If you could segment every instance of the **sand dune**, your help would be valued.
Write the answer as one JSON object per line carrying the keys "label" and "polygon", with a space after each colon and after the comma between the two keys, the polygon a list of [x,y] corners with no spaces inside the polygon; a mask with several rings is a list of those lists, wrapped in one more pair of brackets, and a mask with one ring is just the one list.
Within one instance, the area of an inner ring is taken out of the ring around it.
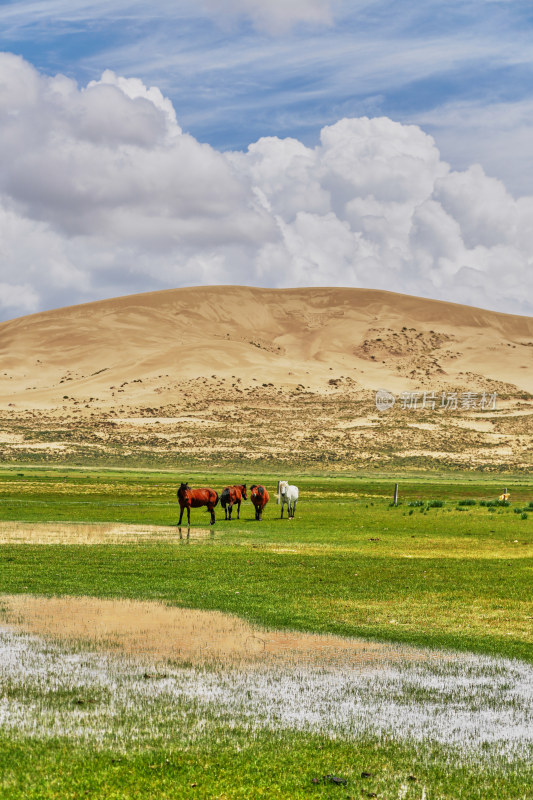
{"label": "sand dune", "polygon": [[[127,421],[146,415],[190,419],[199,414],[206,430],[214,417],[201,414],[203,407],[219,408],[221,404],[239,422],[243,397],[257,406],[270,407],[298,392],[314,393],[315,398],[368,396],[380,387],[395,393],[406,391],[496,391],[502,396],[526,399],[533,390],[533,319],[375,290],[335,288],[314,288],[279,290],[226,286],[186,288],[119,298],[46,312],[0,323],[0,409],[7,413],[33,413],[93,415],[112,413]],[[19,450],[22,444],[5,439],[22,433],[2,424],[4,445]],[[361,425],[351,426],[344,422],[345,429],[357,433]],[[364,421],[372,410],[356,415]],[[49,444],[64,450],[57,441]],[[314,424],[324,427],[317,416]]]}
{"label": "sand dune", "polygon": [[[405,379],[420,378],[411,371],[440,369],[452,381],[460,373],[471,372],[533,392],[533,319],[379,291],[356,289],[319,288],[276,290],[229,286],[188,288],[120,298],[41,313],[0,324],[1,383],[0,402],[57,404],[63,397],[64,385],[111,399],[112,383],[167,376],[176,379],[234,375],[244,380],[259,379],[295,385],[305,377],[305,384],[321,385],[332,367],[336,374],[340,368],[366,388],[405,386]],[[136,395],[146,394],[139,385]]]}

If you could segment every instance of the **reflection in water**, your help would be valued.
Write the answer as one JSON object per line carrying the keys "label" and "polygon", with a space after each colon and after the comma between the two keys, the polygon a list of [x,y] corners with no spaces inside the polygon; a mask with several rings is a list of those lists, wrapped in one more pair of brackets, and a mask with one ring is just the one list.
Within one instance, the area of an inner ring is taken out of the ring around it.
{"label": "reflection in water", "polygon": [[[190,527],[191,526],[187,527],[187,537],[186,541],[189,542],[190,538]],[[182,528],[181,526],[178,528],[179,532],[179,537],[181,541],[183,538],[182,532]]]}
{"label": "reflection in water", "polygon": [[[62,523],[56,522],[38,523],[10,522],[0,521],[0,544],[75,544],[79,545],[116,544],[168,543],[172,544],[176,542],[176,526],[162,526],[131,524],[103,523]],[[214,530],[205,528],[188,527],[186,538],[194,542],[211,541],[214,537]],[[183,530],[179,528],[180,539],[184,536]]]}

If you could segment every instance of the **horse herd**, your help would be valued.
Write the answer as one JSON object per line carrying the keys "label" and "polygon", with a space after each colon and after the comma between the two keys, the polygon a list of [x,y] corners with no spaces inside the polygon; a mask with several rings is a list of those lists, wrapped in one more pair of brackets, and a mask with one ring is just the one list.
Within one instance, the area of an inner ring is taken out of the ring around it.
{"label": "horse herd", "polygon": [[[206,506],[211,516],[210,524],[214,525],[215,521],[214,510],[220,499],[221,506],[224,510],[226,520],[231,520],[233,507],[237,506],[237,519],[239,519],[241,502],[248,499],[246,484],[228,486],[224,488],[220,496],[216,491],[210,488],[191,489],[188,483],[181,483],[177,493],[180,509],[180,514],[178,526],[181,526],[184,510],[187,510],[187,523],[190,527],[190,509]],[[286,481],[278,481],[276,496],[277,504],[281,504],[281,518],[283,518],[284,505],[288,505],[288,518],[294,518],[299,494],[298,487],[291,485]],[[268,491],[263,485],[254,484],[249,489],[251,501],[255,508],[255,521],[261,521],[263,510],[270,498]]]}

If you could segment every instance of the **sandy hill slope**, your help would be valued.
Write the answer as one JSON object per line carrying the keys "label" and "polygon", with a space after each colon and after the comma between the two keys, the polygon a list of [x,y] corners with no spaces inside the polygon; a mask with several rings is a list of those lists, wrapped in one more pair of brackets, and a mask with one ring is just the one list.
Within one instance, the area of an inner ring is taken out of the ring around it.
{"label": "sandy hill slope", "polygon": [[[86,420],[85,457],[104,450],[111,431],[98,429],[108,418],[121,427],[122,443],[137,453],[135,442],[147,451],[165,442],[172,451],[180,441],[182,452],[201,450],[224,457],[225,451],[216,419],[232,419],[232,430],[243,428],[236,436],[235,453],[251,458],[250,444],[243,445],[251,411],[260,409],[272,428],[280,428],[275,414],[285,406],[294,415],[293,438],[299,448],[301,405],[306,404],[306,435],[315,436],[301,450],[315,450],[318,443],[334,455],[337,450],[351,459],[359,452],[348,431],[367,426],[384,430],[385,420],[425,426],[426,441],[431,427],[464,425],[466,416],[432,409],[402,408],[399,402],[390,413],[376,417],[375,390],[384,387],[399,398],[402,392],[428,392],[438,397],[451,391],[476,393],[478,415],[481,393],[496,393],[510,415],[520,418],[520,453],[527,447],[527,427],[522,431],[529,408],[528,393],[533,392],[533,319],[374,290],[334,288],[314,288],[279,290],[227,286],[186,288],[125,297],[41,313],[0,324],[0,401],[5,457],[28,453],[27,415],[33,419],[33,453],[81,454],[73,420]],[[335,418],[335,425],[343,423],[343,449],[323,437]],[[55,421],[55,443],[38,437],[34,430],[46,430],[52,417]],[[475,419],[477,434],[494,433],[494,420]],[[158,434],[147,435],[148,421],[157,419]],[[258,448],[266,459],[270,446],[267,436]],[[429,446],[428,452],[444,452],[442,440]],[[173,434],[165,438],[164,426],[171,419]],[[72,434],[63,439],[57,420]],[[503,454],[501,440],[490,442]],[[504,452],[516,451],[516,439]],[[274,445],[271,458],[282,457]]]}

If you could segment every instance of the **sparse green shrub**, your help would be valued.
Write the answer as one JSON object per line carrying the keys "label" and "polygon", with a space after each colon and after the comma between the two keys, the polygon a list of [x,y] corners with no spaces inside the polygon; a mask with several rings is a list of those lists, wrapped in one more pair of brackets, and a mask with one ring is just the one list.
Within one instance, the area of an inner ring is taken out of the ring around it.
{"label": "sparse green shrub", "polygon": [[526,519],[528,518],[528,514],[525,512],[524,511],[521,515],[521,519]]}
{"label": "sparse green shrub", "polygon": [[424,501],[420,500],[416,500],[414,501],[410,501],[408,504],[408,506],[413,507],[420,507],[425,505]]}
{"label": "sparse green shrub", "polygon": [[[457,505],[460,506],[472,506],[476,505],[476,501],[472,499],[464,499],[466,500],[462,500],[458,501]],[[483,504],[483,500],[481,504]]]}
{"label": "sparse green shrub", "polygon": [[441,508],[444,506],[444,502],[440,500],[433,500],[428,502],[427,507],[430,508]]}

